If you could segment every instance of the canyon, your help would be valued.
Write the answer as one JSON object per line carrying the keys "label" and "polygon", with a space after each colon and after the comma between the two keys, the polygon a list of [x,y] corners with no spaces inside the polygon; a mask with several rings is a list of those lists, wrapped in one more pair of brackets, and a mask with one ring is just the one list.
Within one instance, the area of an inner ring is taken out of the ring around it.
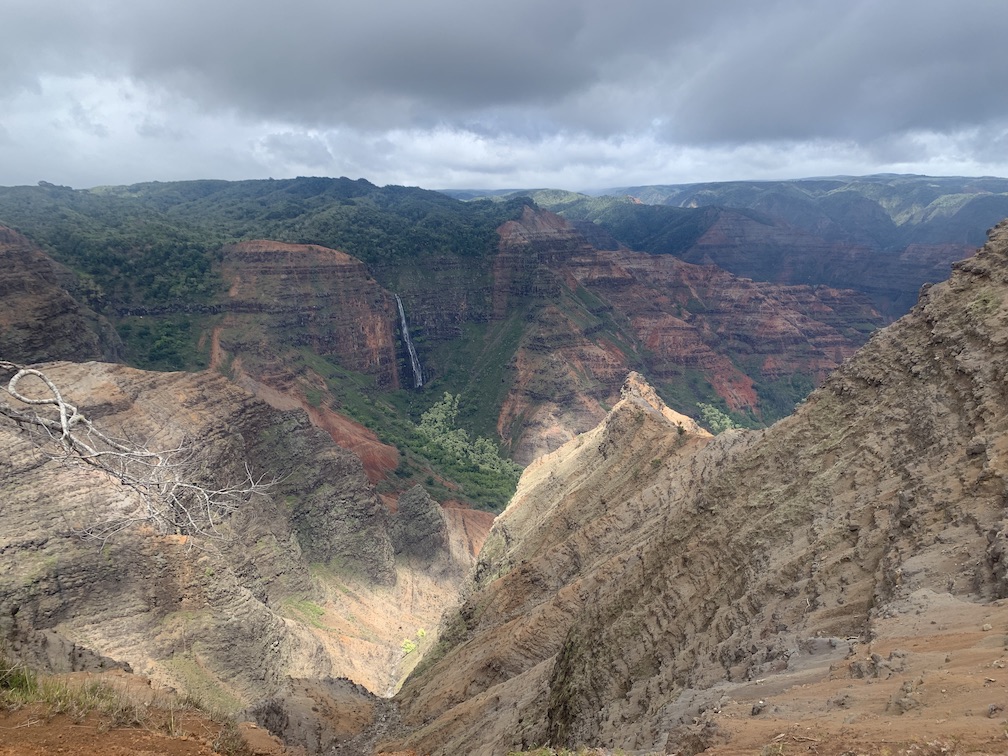
{"label": "canyon", "polygon": [[530,465],[508,509],[497,519],[480,556],[467,598],[442,635],[441,645],[396,696],[403,734],[385,746],[388,751],[504,753],[543,744],[668,753],[732,753],[774,748],[828,752],[934,749],[1002,751],[1004,734],[998,718],[1008,686],[1003,674],[1005,599],[1003,553],[1008,352],[1008,224],[1001,224],[978,255],[957,265],[950,281],[927,289],[911,313],[876,335],[789,418],[761,432],[729,431],[714,438],[665,406],[639,377],[630,376],[620,400],[601,425]]}
{"label": "canyon", "polygon": [[[861,737],[881,748],[893,731],[905,748],[953,742],[996,751],[1004,646],[1004,483],[1008,228],[1000,224],[980,253],[956,263],[949,282],[920,286],[921,269],[938,271],[959,247],[905,249],[917,267],[889,291],[744,277],[703,259],[631,249],[607,233],[528,202],[513,203],[485,255],[468,258],[441,249],[393,259],[359,256],[311,240],[231,239],[214,247],[212,268],[220,288],[204,297],[112,303],[113,280],[63,264],[21,231],[0,228],[0,359],[36,365],[101,428],[132,443],[191,449],[193,481],[223,487],[253,469],[268,485],[244,504],[218,541],[141,524],[102,544],[79,537],[89,523],[138,506],[133,492],[111,476],[82,466],[18,424],[0,424],[2,510],[0,631],[11,653],[39,668],[96,673],[123,668],[245,716],[311,753],[507,753],[543,745],[657,752],[788,752],[814,740],[822,752],[843,752]],[[507,508],[494,520],[409,439],[413,421],[448,389],[472,403],[461,419],[527,467]],[[142,329],[205,356],[205,371],[155,372],[115,363],[136,354],[137,332]],[[699,402],[711,402],[758,427],[713,434],[697,423]],[[697,248],[748,248],[751,241],[717,241],[720,220],[697,237]],[[887,311],[912,285],[919,296],[911,312],[889,326]],[[404,334],[408,328],[424,368],[421,390]],[[339,191],[374,193],[356,181]]]}

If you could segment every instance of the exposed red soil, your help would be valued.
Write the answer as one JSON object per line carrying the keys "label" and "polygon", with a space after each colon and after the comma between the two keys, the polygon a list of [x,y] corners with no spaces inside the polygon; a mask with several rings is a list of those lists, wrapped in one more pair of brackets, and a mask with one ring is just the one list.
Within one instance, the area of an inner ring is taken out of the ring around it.
{"label": "exposed red soil", "polygon": [[[44,706],[35,704],[10,711],[0,711],[0,756],[37,756],[53,754],[68,756],[136,756],[143,754],[162,754],[166,756],[217,756],[212,744],[221,731],[221,726],[194,711],[154,712],[146,726],[116,726],[108,718],[93,714],[81,719],[64,714],[50,715]],[[239,727],[246,742],[246,756],[276,756],[292,752],[284,749],[275,738],[249,722]]]}
{"label": "exposed red soil", "polygon": [[305,408],[313,424],[327,432],[336,444],[355,453],[361,460],[369,480],[373,484],[385,479],[387,475],[396,469],[399,463],[399,453],[395,447],[382,443],[374,432],[357,422],[343,415],[323,407],[315,408],[305,403]]}
{"label": "exposed red soil", "polygon": [[239,723],[238,729],[242,743],[222,735],[222,725],[197,709],[182,707],[172,694],[152,687],[148,678],[116,670],[103,673],[78,672],[54,676],[72,686],[99,682],[122,694],[123,715],[116,721],[111,715],[93,712],[84,717],[64,713],[54,714],[47,704],[32,704],[9,709],[0,707],[0,756],[35,756],[41,754],[64,754],[68,756],[163,754],[170,756],[208,756],[223,752],[243,756],[279,756],[293,753],[271,734],[250,722]]}
{"label": "exposed red soil", "polygon": [[[360,458],[370,482],[375,484],[385,479],[399,465],[399,453],[395,447],[382,443],[374,432],[354,420],[323,406],[315,407],[310,404],[300,390],[294,385],[273,386],[256,379],[246,373],[241,358],[236,357],[232,364],[232,372],[237,383],[274,408],[282,410],[302,409],[306,411],[312,424],[328,433],[336,444],[355,453]],[[219,344],[215,331],[213,344]]]}
{"label": "exposed red soil", "polygon": [[[165,754],[171,756],[211,756],[214,752],[208,742],[212,740],[207,731],[202,738],[194,734],[176,738],[151,729],[111,727],[93,714],[80,722],[66,715],[47,716],[41,706],[29,706],[10,712],[0,712],[0,755],[34,756],[44,754],[65,754],[69,756],[100,754],[115,756],[123,754]],[[185,721],[178,724],[187,731],[199,732],[204,724],[200,722]]]}

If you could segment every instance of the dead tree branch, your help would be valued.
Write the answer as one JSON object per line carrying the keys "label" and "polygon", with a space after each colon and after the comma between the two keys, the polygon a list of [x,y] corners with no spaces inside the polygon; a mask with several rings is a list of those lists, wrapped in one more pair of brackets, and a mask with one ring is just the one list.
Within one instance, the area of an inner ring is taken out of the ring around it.
{"label": "dead tree branch", "polygon": [[[223,487],[212,484],[203,472],[194,445],[186,439],[162,450],[152,448],[149,441],[140,443],[113,437],[94,425],[91,420],[65,398],[59,387],[41,370],[0,360],[0,370],[13,373],[4,390],[11,401],[0,401],[0,418],[5,417],[32,438],[37,448],[53,460],[100,471],[135,492],[136,506],[131,510],[99,515],[95,521],[76,530],[81,537],[105,542],[125,529],[145,524],[161,534],[193,535],[221,539],[227,536],[221,525],[255,495],[262,494],[276,483],[254,474],[246,461],[242,480]],[[32,385],[30,391],[21,387],[26,378]]]}

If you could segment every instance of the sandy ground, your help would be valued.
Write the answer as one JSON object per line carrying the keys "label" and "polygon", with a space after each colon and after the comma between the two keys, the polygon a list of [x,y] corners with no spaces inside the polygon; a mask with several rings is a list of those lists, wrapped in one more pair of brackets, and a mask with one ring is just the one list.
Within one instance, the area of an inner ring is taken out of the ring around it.
{"label": "sandy ground", "polygon": [[1008,601],[982,606],[943,595],[920,592],[874,625],[874,640],[852,643],[847,657],[820,667],[812,660],[793,660],[794,670],[727,690],[718,706],[702,715],[694,728],[698,735],[705,731],[712,740],[706,754],[909,754],[1008,753]]}

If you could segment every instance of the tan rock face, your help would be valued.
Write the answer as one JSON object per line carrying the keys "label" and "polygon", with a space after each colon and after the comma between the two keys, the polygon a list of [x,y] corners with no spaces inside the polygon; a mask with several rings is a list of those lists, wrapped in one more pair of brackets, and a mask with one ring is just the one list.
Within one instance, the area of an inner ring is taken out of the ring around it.
{"label": "tan rock face", "polygon": [[183,442],[192,452],[194,481],[221,488],[244,478],[246,462],[254,475],[272,483],[261,495],[252,496],[225,525],[223,541],[177,534],[159,535],[141,524],[123,531],[105,545],[79,540],[74,531],[117,511],[129,511],[137,504],[132,491],[107,475],[48,458],[9,422],[0,422],[0,489],[4,494],[0,522],[0,636],[10,651],[27,661],[62,670],[125,664],[157,681],[226,708],[236,708],[278,694],[291,678],[349,677],[377,694],[391,693],[408,667],[400,645],[424,628],[432,644],[441,612],[456,597],[461,578],[474,558],[469,546],[483,536],[477,524],[446,517],[448,543],[433,564],[396,563],[387,530],[388,517],[356,456],[336,446],[300,412],[278,412],[218,374],[152,373],[104,363],[49,363],[42,368],[72,402],[108,433],[170,449]]}
{"label": "tan rock face", "polygon": [[[1001,224],[977,256],[958,265],[950,281],[927,290],[912,313],[874,337],[791,417],[762,432],[729,432],[713,438],[679,426],[639,390],[628,392],[600,425],[532,464],[485,544],[472,593],[447,630],[443,657],[405,684],[399,699],[404,721],[413,733],[393,746],[435,753],[501,753],[546,742],[648,751],[671,749],[705,733],[743,739],[757,749],[774,741],[769,728],[799,722],[842,751],[844,720],[835,711],[854,704],[862,718],[912,716],[921,706],[945,727],[900,730],[909,745],[925,737],[993,739],[998,733],[977,730],[970,711],[954,706],[939,675],[962,641],[993,669],[1001,648],[983,651],[983,628],[1003,619],[999,600],[1008,594],[1003,565],[1008,455],[1008,224]],[[866,702],[878,699],[866,679],[890,680],[877,710]],[[749,729],[732,720],[769,715],[775,724]],[[828,694],[821,704],[791,686],[813,686]],[[964,683],[957,689],[974,701],[983,692]],[[986,685],[1004,685],[995,671]]]}

